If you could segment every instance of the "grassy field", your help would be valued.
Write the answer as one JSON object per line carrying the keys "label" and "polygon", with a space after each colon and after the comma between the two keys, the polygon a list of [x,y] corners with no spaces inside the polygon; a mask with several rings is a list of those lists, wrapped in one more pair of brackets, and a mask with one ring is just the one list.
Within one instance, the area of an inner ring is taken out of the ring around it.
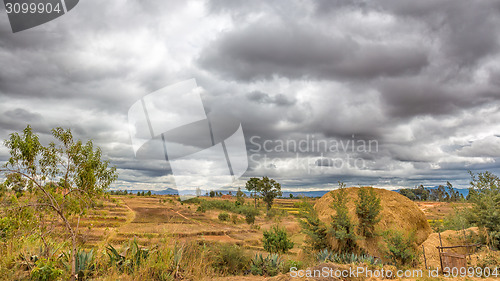
{"label": "grassy field", "polygon": [[[245,253],[246,257],[253,257],[257,254],[267,255],[262,242],[263,232],[275,225],[285,228],[295,246],[280,258],[287,263],[300,261],[301,267],[318,266],[316,260],[310,260],[307,252],[303,249],[305,237],[298,222],[299,207],[300,199],[276,199],[271,212],[271,216],[267,216],[263,202],[259,202],[258,211],[254,224],[247,223],[244,214],[235,212],[241,209],[224,210],[210,208],[202,211],[203,201],[209,206],[236,206],[236,199],[201,197],[191,202],[187,201],[182,202],[175,196],[157,195],[147,196],[125,195],[111,195],[97,203],[97,207],[79,220],[73,219],[71,224],[78,227],[78,237],[81,247],[88,250],[93,249],[96,259],[96,265],[105,271],[95,272],[96,280],[146,280],[152,276],[151,270],[168,268],[168,274],[152,280],[268,280],[262,276],[243,276],[241,271],[235,278],[230,272],[218,271],[211,265],[224,248],[220,245],[238,245]],[[109,246],[113,247],[124,256],[129,254],[133,240],[140,249],[157,250],[155,260],[148,259],[148,266],[130,273],[109,265]],[[470,206],[465,203],[426,202],[416,202],[419,208],[423,211],[430,222],[445,221],[456,216],[456,211]],[[3,243],[0,252],[8,260],[16,260],[19,255],[28,258],[37,252],[35,244],[22,251],[14,244],[10,245]],[[432,262],[436,264],[436,255],[432,253],[437,245],[436,235],[432,234],[425,244],[429,257],[435,258]],[[463,237],[462,232],[447,231],[443,233],[443,237],[451,237],[456,240],[445,239],[445,245],[453,245],[462,241],[452,237]],[[27,272],[21,272],[0,280],[25,280]],[[246,197],[243,207],[254,210],[254,200]],[[284,274],[271,280],[295,280]],[[226,222],[219,219],[220,213],[228,213],[229,218]],[[55,235],[61,244],[68,238],[63,235]],[[176,261],[176,252],[182,250],[182,260]],[[475,255],[476,262],[482,263],[485,259],[479,255]],[[54,233],[62,233],[61,225],[56,225]],[[235,256],[229,252],[229,259],[241,258],[239,254]],[[310,198],[309,202],[314,203],[316,199]],[[157,257],[166,253],[168,256]],[[432,279],[414,279],[418,280],[434,280]],[[54,255],[59,253],[54,249]]]}

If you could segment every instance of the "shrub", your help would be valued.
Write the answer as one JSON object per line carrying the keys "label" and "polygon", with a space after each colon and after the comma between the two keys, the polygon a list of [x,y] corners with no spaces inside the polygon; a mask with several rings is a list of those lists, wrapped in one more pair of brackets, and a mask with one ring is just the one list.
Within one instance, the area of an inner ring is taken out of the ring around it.
{"label": "shrub", "polygon": [[219,212],[218,219],[221,221],[228,221],[229,219],[229,214],[225,212],[221,212],[220,214]]}
{"label": "shrub", "polygon": [[293,248],[294,244],[289,238],[287,233],[285,229],[275,225],[268,231],[264,231],[263,236],[263,246],[266,251],[270,253],[286,253],[288,250]]}
{"label": "shrub", "polygon": [[252,213],[248,213],[245,215],[245,219],[247,223],[248,224],[254,224],[255,220],[255,215]]}
{"label": "shrub", "polygon": [[36,265],[31,272],[30,276],[32,280],[41,281],[49,281],[56,280],[62,275],[63,271],[55,266],[55,262],[45,259],[40,259],[36,261],[35,265]]}
{"label": "shrub", "polygon": [[249,268],[250,259],[240,247],[236,245],[223,244],[217,249],[214,250],[215,254],[212,265],[217,272],[224,274],[237,275],[242,273]]}
{"label": "shrub", "polygon": [[491,272],[492,272],[500,266],[500,257],[497,253],[488,251],[486,255],[481,256],[477,261],[477,268],[482,268],[484,272],[484,268],[489,268]]}
{"label": "shrub", "polygon": [[251,272],[253,275],[270,276],[274,276],[278,274],[283,269],[284,265],[283,261],[278,254],[270,254],[264,258],[262,254],[258,254],[252,259],[251,266]]}
{"label": "shrub", "polygon": [[303,263],[301,261],[289,260],[283,265],[282,273],[289,273],[291,268],[295,268],[295,269],[299,270],[303,267]]}
{"label": "shrub", "polygon": [[238,217],[238,215],[234,214],[231,215],[231,220],[233,224],[237,224],[239,220]]}
{"label": "shrub", "polygon": [[196,211],[196,212],[205,213],[206,211],[206,209],[202,206],[200,204],[200,207],[199,205]]}
{"label": "shrub", "polygon": [[387,231],[384,235],[384,239],[387,245],[386,257],[392,261],[396,265],[407,265],[415,261],[417,256],[417,252],[415,246],[415,236],[414,232],[410,233],[407,237],[399,231]]}

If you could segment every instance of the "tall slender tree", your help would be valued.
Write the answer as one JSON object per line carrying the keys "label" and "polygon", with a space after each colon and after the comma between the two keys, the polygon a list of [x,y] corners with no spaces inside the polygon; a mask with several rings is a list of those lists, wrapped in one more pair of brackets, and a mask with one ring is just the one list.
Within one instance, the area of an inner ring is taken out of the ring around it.
{"label": "tall slender tree", "polygon": [[246,188],[253,196],[254,200],[255,208],[257,208],[257,195],[260,191],[259,180],[260,182],[259,178],[255,178],[255,177],[249,179],[246,184]]}

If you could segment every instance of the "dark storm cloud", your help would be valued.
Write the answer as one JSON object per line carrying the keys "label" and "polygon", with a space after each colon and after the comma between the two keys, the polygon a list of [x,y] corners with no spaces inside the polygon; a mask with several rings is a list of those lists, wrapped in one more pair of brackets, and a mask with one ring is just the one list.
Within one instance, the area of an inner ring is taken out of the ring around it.
{"label": "dark storm cloud", "polygon": [[[12,35],[6,16],[0,18],[0,134],[3,139],[13,131],[19,131],[29,123],[49,141],[50,128],[57,126],[71,127],[77,138],[94,140],[120,172],[120,186],[147,184],[147,189],[171,187],[173,180],[166,162],[135,161],[127,124],[127,109],[141,97],[164,86],[193,77],[197,79],[206,111],[225,114],[241,122],[249,151],[256,148],[249,138],[260,137],[254,142],[261,145],[267,140],[301,140],[313,136],[318,140],[378,140],[378,150],[372,153],[346,152],[322,156],[312,150],[299,153],[273,151],[262,154],[282,161],[252,164],[245,177],[270,175],[282,182],[285,188],[330,188],[341,180],[353,185],[360,184],[390,187],[442,183],[446,180],[467,184],[467,171],[498,170],[498,138],[494,136],[500,131],[500,65],[499,38],[495,31],[500,29],[499,1],[434,0],[412,1],[381,0],[377,1],[242,1],[144,1],[102,2],[91,0],[81,3],[70,13],[48,24]],[[364,160],[364,167],[336,169],[332,163],[347,156]],[[5,160],[5,151],[0,149],[1,161]]]}
{"label": "dark storm cloud", "polygon": [[272,96],[268,94],[257,91],[253,91],[255,92],[248,93],[247,96],[248,100],[263,104],[274,104],[278,106],[289,106],[295,104],[295,100],[290,98],[283,94],[279,94]]}
{"label": "dark storm cloud", "polygon": [[388,114],[394,117],[408,117],[420,115],[436,115],[451,114],[457,111],[491,102],[499,98],[493,93],[498,93],[500,88],[480,86],[472,87],[466,84],[451,84],[437,83],[431,78],[406,78],[404,79],[387,79],[379,82],[379,90],[386,105]]}
{"label": "dark storm cloud", "polygon": [[318,30],[314,25],[308,26],[299,25],[291,26],[284,23],[257,23],[240,30],[224,34],[211,46],[202,53],[200,60],[201,65],[208,69],[217,71],[223,77],[230,77],[240,80],[271,79],[274,75],[286,77],[292,79],[302,78],[315,79],[370,79],[388,75],[395,76],[418,73],[428,62],[426,51],[407,44],[389,44],[381,42],[361,42],[347,34],[336,35]]}
{"label": "dark storm cloud", "polygon": [[498,51],[498,37],[492,30],[497,30],[500,25],[500,20],[497,15],[500,11],[500,1],[441,0],[437,1],[430,0],[405,2],[394,0],[379,0],[381,8],[395,14],[397,16],[407,17],[427,23],[432,30],[439,33],[443,46],[443,50],[446,56],[456,64],[460,66],[468,66],[476,63],[481,59],[490,54]]}

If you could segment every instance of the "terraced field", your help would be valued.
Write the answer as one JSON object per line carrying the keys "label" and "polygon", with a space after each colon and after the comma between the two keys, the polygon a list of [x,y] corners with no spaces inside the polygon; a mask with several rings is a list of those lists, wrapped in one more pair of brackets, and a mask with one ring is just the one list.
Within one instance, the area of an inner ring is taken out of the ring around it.
{"label": "terraced field", "polygon": [[[280,213],[279,218],[271,219],[266,218],[264,209],[256,219],[254,225],[246,224],[244,215],[232,214],[237,218],[235,223],[231,220],[226,222],[220,221],[218,217],[220,210],[209,210],[203,213],[196,211],[198,204],[184,204],[180,202],[173,196],[160,196],[142,197],[130,196],[112,196],[110,200],[106,201],[86,219],[80,221],[80,236],[89,247],[102,243],[120,244],[133,238],[137,239],[138,243],[145,246],[159,243],[169,239],[174,239],[179,242],[190,240],[233,243],[256,252],[263,251],[261,240],[263,231],[269,228],[278,221],[281,226],[285,227],[292,236],[292,241],[299,245],[303,243],[304,236],[300,232],[300,228],[295,215],[299,209],[293,204],[299,200],[277,199],[273,208]],[[289,255],[296,255],[300,247],[295,247]],[[203,198],[207,200],[224,200],[219,198]]]}

